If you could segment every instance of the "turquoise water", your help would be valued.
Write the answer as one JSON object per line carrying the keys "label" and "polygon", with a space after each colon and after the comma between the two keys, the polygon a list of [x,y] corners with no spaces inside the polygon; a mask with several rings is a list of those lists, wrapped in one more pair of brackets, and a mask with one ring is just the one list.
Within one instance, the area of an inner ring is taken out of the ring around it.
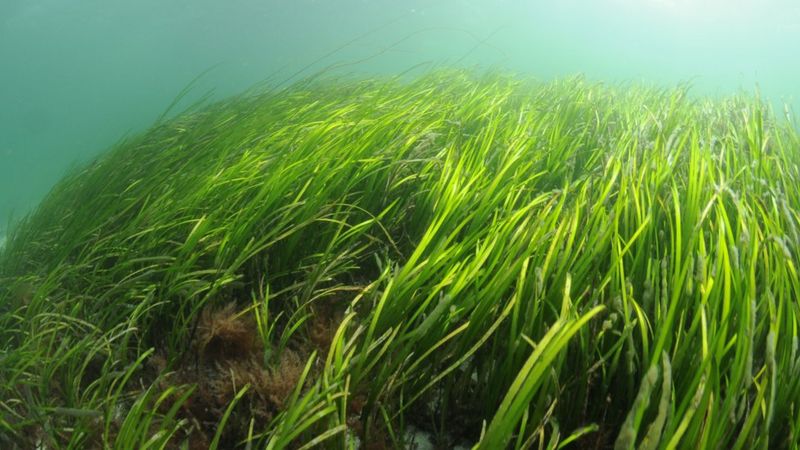
{"label": "turquoise water", "polygon": [[667,86],[689,81],[695,94],[716,96],[758,89],[782,115],[784,103],[800,111],[800,60],[797,56],[800,39],[800,3],[784,0],[710,0],[478,1],[234,0],[223,2],[200,0],[3,0],[0,4],[0,237],[10,216],[19,217],[35,205],[59,177],[72,166],[94,156],[123,137],[142,130],[153,122],[189,82],[202,74],[184,104],[209,93],[219,97],[233,94],[267,78],[273,83],[289,81],[333,66],[342,73],[381,74],[417,73],[438,66],[464,66],[505,70],[544,79],[581,73],[593,80],[614,83],[642,81]]}

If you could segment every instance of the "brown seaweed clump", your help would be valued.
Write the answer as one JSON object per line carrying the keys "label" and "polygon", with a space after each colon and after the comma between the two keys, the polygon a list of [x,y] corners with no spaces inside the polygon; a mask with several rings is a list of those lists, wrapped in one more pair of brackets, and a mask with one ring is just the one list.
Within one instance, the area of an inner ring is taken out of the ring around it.
{"label": "brown seaweed clump", "polygon": [[[162,388],[175,385],[195,385],[195,391],[182,406],[181,415],[192,425],[181,440],[187,439],[191,449],[208,448],[217,426],[237,392],[246,385],[250,386],[233,411],[225,427],[220,443],[223,448],[233,448],[246,437],[251,419],[261,424],[267,424],[282,408],[286,400],[296,387],[304,367],[304,361],[296,350],[286,349],[269,365],[265,364],[264,348],[254,321],[246,312],[237,311],[235,303],[230,303],[221,308],[208,307],[201,312],[192,346],[194,358],[161,378]],[[160,354],[150,362],[160,372],[165,371],[167,358]]]}

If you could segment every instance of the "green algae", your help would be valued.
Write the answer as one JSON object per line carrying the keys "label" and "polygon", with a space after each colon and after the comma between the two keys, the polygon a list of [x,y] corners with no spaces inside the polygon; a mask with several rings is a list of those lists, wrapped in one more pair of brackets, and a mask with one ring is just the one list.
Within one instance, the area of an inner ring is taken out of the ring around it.
{"label": "green algae", "polygon": [[[737,98],[715,101],[690,98],[684,90],[602,86],[577,78],[541,84],[504,76],[441,71],[413,81],[325,79],[233,98],[185,113],[119,145],[59,183],[35,212],[11,229],[0,263],[0,443],[10,446],[292,448],[305,444],[350,449],[357,442],[401,447],[406,425],[435,432],[441,446],[457,444],[602,448],[622,441],[625,448],[798,446],[800,375],[796,351],[800,279],[797,275],[800,137],[756,100]],[[240,312],[227,318],[228,333],[201,321],[229,303]],[[254,335],[244,351],[210,357],[207,344],[216,338],[220,349],[242,344],[242,334]],[[660,399],[649,405],[660,366],[663,373]],[[292,384],[276,395],[276,373]],[[212,405],[217,414],[201,417],[196,405]],[[640,443],[638,426],[652,424]]]}

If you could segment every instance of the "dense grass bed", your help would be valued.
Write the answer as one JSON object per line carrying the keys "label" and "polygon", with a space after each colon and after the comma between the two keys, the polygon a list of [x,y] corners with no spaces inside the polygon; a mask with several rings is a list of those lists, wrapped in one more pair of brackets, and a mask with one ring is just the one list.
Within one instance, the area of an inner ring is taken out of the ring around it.
{"label": "dense grass bed", "polygon": [[696,100],[682,89],[614,88],[574,79],[541,84],[500,76],[441,71],[408,83],[395,80],[327,80],[301,83],[287,89],[230,99],[167,121],[117,147],[59,183],[37,210],[11,230],[0,260],[0,442],[2,448],[402,448],[409,444],[407,429],[426,430],[441,448],[476,445],[480,449],[521,448],[712,449],[797,448],[800,443],[800,356],[798,352],[800,217],[800,138],[791,125],[775,119],[757,99]]}

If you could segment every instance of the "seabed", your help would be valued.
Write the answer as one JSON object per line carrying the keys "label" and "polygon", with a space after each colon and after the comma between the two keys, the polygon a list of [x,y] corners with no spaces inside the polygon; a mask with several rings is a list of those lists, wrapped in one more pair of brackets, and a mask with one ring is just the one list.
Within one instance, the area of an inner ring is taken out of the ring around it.
{"label": "seabed", "polygon": [[689,96],[685,88],[613,87],[576,78],[540,83],[503,75],[441,70],[412,81],[321,77],[285,88],[250,93],[186,112],[118,145],[61,181],[33,213],[15,225],[0,256],[0,445],[4,448],[289,448],[378,449],[411,447],[411,436],[423,436],[435,447],[626,449],[707,448],[797,448],[800,443],[800,356],[798,352],[800,216],[800,137],[791,123],[777,119],[758,98],[739,96],[717,101]]}

